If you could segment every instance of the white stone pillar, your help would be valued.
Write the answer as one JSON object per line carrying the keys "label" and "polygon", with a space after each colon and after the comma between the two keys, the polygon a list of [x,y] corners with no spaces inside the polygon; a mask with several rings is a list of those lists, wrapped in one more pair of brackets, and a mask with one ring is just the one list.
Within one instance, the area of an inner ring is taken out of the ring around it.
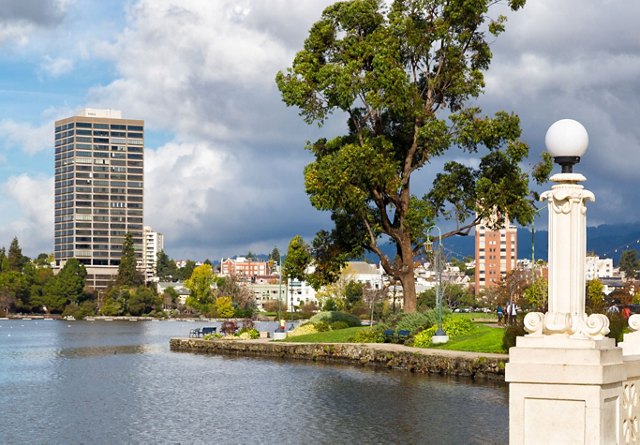
{"label": "white stone pillar", "polygon": [[[516,346],[510,349],[504,377],[510,388],[510,444],[619,444],[623,436],[620,409],[626,372],[621,349],[616,347],[613,339],[605,337],[609,331],[609,318],[601,314],[586,315],[584,267],[586,252],[586,203],[595,199],[593,194],[579,185],[585,177],[571,172],[571,162],[578,161],[588,142],[586,131],[578,122],[570,121],[569,130],[556,137],[555,145],[568,143],[565,137],[569,133],[575,136],[576,124],[582,130],[582,153],[576,154],[556,154],[556,159],[563,167],[563,172],[550,178],[556,184],[541,197],[548,202],[549,218],[549,301],[548,313],[527,313],[524,323],[528,335],[517,338]],[[547,132],[547,146],[549,147],[549,135],[556,124]]]}

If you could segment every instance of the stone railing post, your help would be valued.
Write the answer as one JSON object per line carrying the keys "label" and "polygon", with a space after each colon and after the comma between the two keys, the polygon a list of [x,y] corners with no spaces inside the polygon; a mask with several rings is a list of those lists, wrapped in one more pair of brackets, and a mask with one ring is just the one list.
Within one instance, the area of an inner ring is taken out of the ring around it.
{"label": "stone railing post", "polygon": [[595,199],[593,194],[579,185],[586,179],[580,174],[573,173],[572,168],[586,149],[588,138],[585,128],[575,121],[563,120],[552,125],[547,133],[546,140],[549,151],[563,168],[561,173],[551,177],[556,184],[541,197],[548,202],[549,218],[549,307],[546,313],[535,312],[527,314],[524,320],[527,336],[517,338],[516,346],[510,349],[505,378],[510,386],[510,444],[620,444],[624,433],[619,411],[626,374],[621,349],[616,347],[613,339],[606,337],[609,330],[609,319],[603,314],[587,316],[585,312],[585,287],[584,268],[586,252],[586,203]]}

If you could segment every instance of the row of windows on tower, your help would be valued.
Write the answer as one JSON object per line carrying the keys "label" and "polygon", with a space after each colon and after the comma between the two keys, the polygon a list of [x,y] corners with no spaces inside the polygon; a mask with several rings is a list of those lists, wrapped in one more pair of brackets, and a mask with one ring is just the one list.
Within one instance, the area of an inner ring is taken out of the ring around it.
{"label": "row of windows on tower", "polygon": [[55,141],[68,138],[75,136],[79,138],[90,136],[91,137],[113,137],[126,138],[139,139],[144,137],[142,132],[137,132],[114,131],[102,130],[83,130],[81,129],[77,130],[73,130],[57,132],[55,135]]}
{"label": "row of windows on tower", "polygon": [[134,125],[114,124],[99,123],[83,122],[69,122],[69,123],[54,127],[56,133],[67,130],[75,128],[86,128],[119,130],[138,131],[143,131],[143,126]]}

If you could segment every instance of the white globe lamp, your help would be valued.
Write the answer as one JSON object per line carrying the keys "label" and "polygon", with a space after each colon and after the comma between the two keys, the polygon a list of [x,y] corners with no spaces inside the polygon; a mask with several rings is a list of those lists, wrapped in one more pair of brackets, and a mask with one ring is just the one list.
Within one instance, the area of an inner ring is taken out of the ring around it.
{"label": "white globe lamp", "polygon": [[562,166],[562,173],[573,173],[573,165],[579,162],[586,151],[589,141],[588,133],[583,125],[572,119],[562,119],[551,125],[547,131],[545,138],[545,144],[550,155],[554,158],[555,162]]}

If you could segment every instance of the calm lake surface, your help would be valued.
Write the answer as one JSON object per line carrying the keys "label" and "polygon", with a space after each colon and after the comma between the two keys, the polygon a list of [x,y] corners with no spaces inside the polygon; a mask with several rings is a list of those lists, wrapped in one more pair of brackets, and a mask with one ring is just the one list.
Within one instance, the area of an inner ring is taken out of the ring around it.
{"label": "calm lake surface", "polygon": [[418,375],[397,371],[377,371],[355,367],[248,358],[235,358],[170,352],[168,346],[170,337],[186,337],[190,329],[212,323],[170,322],[0,320],[0,444],[122,444],[126,443],[223,444],[508,444],[508,395],[506,385],[497,383],[473,383],[469,380]]}

